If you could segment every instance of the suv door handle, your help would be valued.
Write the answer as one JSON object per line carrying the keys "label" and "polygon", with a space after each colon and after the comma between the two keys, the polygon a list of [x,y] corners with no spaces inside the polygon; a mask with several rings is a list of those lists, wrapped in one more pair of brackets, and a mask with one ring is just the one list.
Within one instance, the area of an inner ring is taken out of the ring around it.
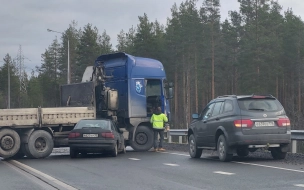
{"label": "suv door handle", "polygon": [[217,121],[221,119],[219,118],[214,119]]}

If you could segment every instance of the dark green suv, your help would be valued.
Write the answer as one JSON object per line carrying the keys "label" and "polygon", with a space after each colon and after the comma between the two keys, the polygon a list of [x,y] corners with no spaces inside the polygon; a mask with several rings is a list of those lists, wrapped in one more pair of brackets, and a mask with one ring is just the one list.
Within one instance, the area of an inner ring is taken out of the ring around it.
{"label": "dark green suv", "polygon": [[221,161],[227,161],[231,160],[234,153],[241,157],[247,156],[249,152],[253,152],[260,148],[265,148],[271,151],[271,153],[274,159],[284,159],[288,150],[288,145],[291,141],[290,125],[290,121],[286,114],[284,109],[279,101],[271,95],[264,96],[260,95],[244,95],[240,96],[234,95],[225,95],[212,100],[207,105],[200,114],[192,114],[193,120],[188,131],[189,147],[189,153],[192,158],[201,158],[202,150],[205,149],[217,150]]}

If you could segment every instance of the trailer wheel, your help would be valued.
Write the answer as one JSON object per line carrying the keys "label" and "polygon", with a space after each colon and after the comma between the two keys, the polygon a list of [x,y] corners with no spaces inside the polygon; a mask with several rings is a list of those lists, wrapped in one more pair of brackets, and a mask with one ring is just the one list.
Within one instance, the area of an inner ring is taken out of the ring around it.
{"label": "trailer wheel", "polygon": [[26,149],[28,149],[30,156],[33,156],[33,158],[44,158],[49,156],[52,152],[54,145],[54,143],[52,137],[47,131],[42,130],[39,130],[35,131],[30,135]]}
{"label": "trailer wheel", "polygon": [[29,150],[28,144],[21,144],[21,148],[20,148],[24,153],[27,158],[34,158],[33,155],[32,156]]}
{"label": "trailer wheel", "polygon": [[21,142],[19,134],[15,131],[11,129],[3,129],[1,130],[0,131],[0,156],[4,158],[8,158],[13,156],[19,151]]}
{"label": "trailer wheel", "polygon": [[12,157],[10,158],[15,159],[20,159],[24,157],[25,155],[25,154],[22,148],[20,147],[19,151]]}
{"label": "trailer wheel", "polygon": [[[131,137],[130,141],[129,139],[130,145],[135,151],[147,151],[152,148],[154,141],[154,133],[152,129],[147,126],[138,126],[136,131],[134,141],[133,140],[132,135]],[[132,133],[133,135],[133,132]]]}

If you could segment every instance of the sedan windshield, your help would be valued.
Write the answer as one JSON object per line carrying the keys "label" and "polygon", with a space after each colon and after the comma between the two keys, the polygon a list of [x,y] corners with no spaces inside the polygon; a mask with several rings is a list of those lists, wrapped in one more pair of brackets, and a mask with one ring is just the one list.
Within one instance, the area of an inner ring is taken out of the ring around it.
{"label": "sedan windshield", "polygon": [[82,120],[78,122],[74,129],[92,128],[100,128],[109,130],[111,129],[110,126],[110,121],[106,120]]}

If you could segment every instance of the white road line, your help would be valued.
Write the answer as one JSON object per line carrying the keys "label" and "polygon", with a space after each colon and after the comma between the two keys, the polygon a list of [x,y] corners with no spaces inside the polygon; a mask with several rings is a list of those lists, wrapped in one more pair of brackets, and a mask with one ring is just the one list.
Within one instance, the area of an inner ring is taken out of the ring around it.
{"label": "white road line", "polygon": [[180,166],[177,164],[165,163],[163,163],[164,165],[171,166]]}
{"label": "white road line", "polygon": [[303,187],[304,189],[304,184],[296,184],[293,186],[299,187]]}
{"label": "white road line", "polygon": [[65,183],[50,176],[29,166],[19,162],[15,160],[12,160],[8,161],[8,162],[21,169],[25,171],[27,170],[32,172],[36,174],[31,174],[39,178],[39,176],[41,176],[48,180],[53,182],[54,183],[55,183],[60,186],[68,190],[77,190],[77,189]]}
{"label": "white road line", "polygon": [[128,158],[131,160],[135,160],[136,161],[141,160],[137,158]]}
{"label": "white road line", "polygon": [[160,153],[164,153],[176,155],[185,156],[189,157],[189,155],[185,154],[176,153],[162,152]]}
{"label": "white road line", "polygon": [[232,173],[220,171],[214,171],[213,173],[225,175],[235,175],[235,173]]}
{"label": "white road line", "polygon": [[262,167],[276,169],[288,171],[298,172],[300,173],[304,173],[304,171],[292,169],[278,167],[265,165],[251,163],[241,162],[231,161],[234,163],[242,164],[247,165],[257,166]]}
{"label": "white road line", "polygon": [[[261,167],[276,169],[295,172],[301,173],[304,173],[304,171],[300,170],[291,169],[278,167],[265,165],[250,163],[244,162],[230,161],[233,163],[248,165],[256,166]],[[191,155],[177,153],[163,152],[161,153],[165,153],[175,155],[185,156],[189,157]],[[215,159],[205,157],[200,157],[202,158],[210,160],[217,160]]]}
{"label": "white road line", "polygon": [[1,162],[3,163],[9,167],[16,171],[20,174],[24,176],[36,184],[40,186],[44,189],[47,190],[56,190],[56,189],[58,190],[59,189],[42,180],[39,180],[39,178],[27,172],[12,164],[5,161]]}

